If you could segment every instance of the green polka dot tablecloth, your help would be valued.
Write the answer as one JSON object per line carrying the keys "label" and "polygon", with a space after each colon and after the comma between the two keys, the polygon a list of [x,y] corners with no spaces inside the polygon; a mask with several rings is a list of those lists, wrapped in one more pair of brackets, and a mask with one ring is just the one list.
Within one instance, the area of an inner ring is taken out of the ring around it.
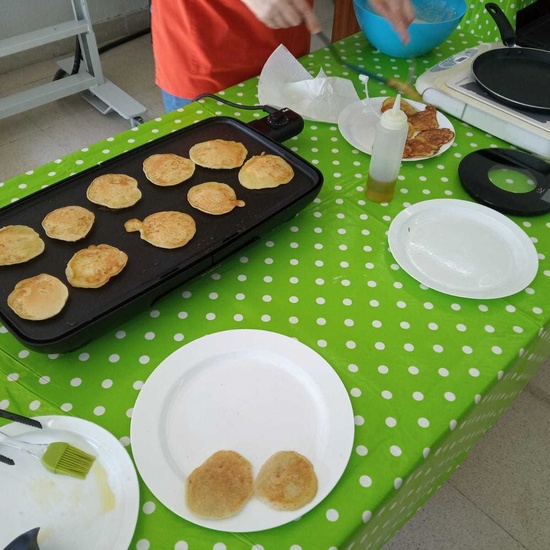
{"label": "green polka dot tablecloth", "polygon": [[[387,233],[390,223],[404,207],[427,199],[446,198],[470,200],[458,181],[457,167],[464,155],[483,147],[510,147],[505,143],[453,118],[457,140],[445,154],[425,161],[403,163],[395,198],[388,204],[375,204],[364,199],[364,188],[370,157],[346,143],[335,124],[306,122],[304,131],[284,144],[322,171],[325,181],[319,196],[288,222],[135,317],[72,353],[44,355],[27,349],[4,328],[0,328],[0,408],[28,415],[70,415],[90,420],[112,432],[132,454],[130,422],[135,401],[150,373],[173,351],[201,336],[233,328],[263,329],[294,337],[320,354],[336,371],[349,393],[355,420],[355,438],[350,461],[338,484],[325,500],[298,520],[271,530],[238,534],[208,530],[178,517],[157,500],[144,483],[140,483],[140,512],[131,549],[216,550],[342,550],[381,547],[460,464],[477,441],[521,391],[550,352],[545,326],[550,319],[550,217],[511,218],[534,242],[540,262],[538,274],[529,287],[508,298],[489,300],[458,299],[426,288],[398,267],[388,248]],[[228,115],[247,122],[262,115],[208,100],[142,125],[0,185],[0,199],[2,206],[113,156],[209,116]],[[341,54],[356,65],[362,63],[388,77],[407,78],[409,61],[381,56],[358,34],[336,44]],[[309,72],[350,77],[361,92],[362,85],[356,75],[341,68],[325,48],[301,59]],[[416,63],[422,70],[476,42],[472,35],[458,31],[447,42]],[[256,78],[223,92],[227,99],[248,104],[256,103]],[[391,95],[393,91],[372,82],[371,95]]]}

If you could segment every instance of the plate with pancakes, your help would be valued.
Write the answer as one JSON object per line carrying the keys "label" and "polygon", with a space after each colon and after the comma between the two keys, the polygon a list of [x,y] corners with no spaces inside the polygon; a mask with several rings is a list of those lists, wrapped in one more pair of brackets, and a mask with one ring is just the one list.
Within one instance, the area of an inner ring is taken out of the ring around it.
{"label": "plate with pancakes", "polygon": [[[424,160],[441,155],[451,147],[454,142],[455,134],[454,127],[448,118],[432,106],[411,100],[401,98],[401,108],[407,116],[409,124],[409,132],[402,161],[417,161]],[[362,100],[349,105],[341,112],[338,122],[339,129],[343,137],[355,148],[370,155],[373,147],[376,127],[382,112],[393,105],[394,97],[377,97]]]}
{"label": "plate with pancakes", "polygon": [[[187,521],[215,530],[230,532],[250,532],[274,528],[297,519],[318,505],[332,490],[344,472],[352,450],[354,434],[354,415],[347,390],[333,368],[315,351],[293,338],[264,330],[239,329],[223,331],[198,338],[172,353],[153,371],[142,388],[133,409],[131,428],[132,449],[137,468],[147,486],[166,507]],[[291,480],[293,493],[281,500],[280,481]]]}

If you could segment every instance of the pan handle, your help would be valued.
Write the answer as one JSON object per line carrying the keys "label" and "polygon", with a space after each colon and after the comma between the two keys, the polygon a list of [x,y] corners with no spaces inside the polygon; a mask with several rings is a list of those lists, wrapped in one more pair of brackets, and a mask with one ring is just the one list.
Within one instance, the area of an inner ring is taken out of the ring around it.
{"label": "pan handle", "polygon": [[491,2],[486,4],[485,3],[485,8],[490,14],[497,25],[501,36],[502,42],[507,46],[512,47],[516,46],[516,36],[514,28],[503,11],[497,4]]}

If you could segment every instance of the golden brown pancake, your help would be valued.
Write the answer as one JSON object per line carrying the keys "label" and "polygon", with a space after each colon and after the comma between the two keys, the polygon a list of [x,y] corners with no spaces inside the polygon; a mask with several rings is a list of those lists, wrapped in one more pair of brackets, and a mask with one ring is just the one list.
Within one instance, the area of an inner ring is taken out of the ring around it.
{"label": "golden brown pancake", "polygon": [[230,169],[240,167],[246,158],[248,152],[244,145],[239,142],[220,139],[215,139],[199,143],[191,147],[189,153],[189,157],[197,164],[203,167],[214,169]]}
{"label": "golden brown pancake", "polygon": [[174,154],[169,153],[167,154],[157,154],[149,156],[143,163],[143,169],[147,179],[157,186],[171,186],[179,184],[191,178],[195,170],[195,163],[190,159]]}
{"label": "golden brown pancake", "polygon": [[[412,105],[402,98],[400,100],[400,108],[407,116],[411,116],[417,113],[416,109]],[[381,113],[392,108],[395,102],[396,98],[394,97],[389,97],[384,100],[381,107]]]}
{"label": "golden brown pancake", "polygon": [[128,258],[127,254],[113,246],[106,244],[101,244],[96,246],[92,245],[85,249],[78,251],[68,262],[65,273],[68,281],[73,287],[84,288],[98,288],[104,285],[114,276],[120,273],[126,265]]}
{"label": "golden brown pancake", "polygon": [[65,284],[55,277],[51,275],[43,273],[30,278],[25,279],[17,283],[13,290],[9,295],[7,299],[8,306],[21,318],[28,320],[38,321],[51,318],[58,314],[66,304],[68,297],[68,290]]}
{"label": "golden brown pancake", "polygon": [[407,159],[412,158],[433,157],[439,150],[439,146],[431,143],[419,135],[418,135],[413,138],[406,141],[404,149],[403,158]]}
{"label": "golden brown pancake", "polygon": [[94,214],[85,208],[78,206],[66,206],[52,211],[46,215],[42,222],[42,226],[45,231],[47,236],[51,238],[69,242],[74,242],[83,238],[88,234],[94,222],[95,218]]}
{"label": "golden brown pancake", "polygon": [[137,203],[140,199],[142,195],[139,189],[137,180],[124,174],[105,174],[94,179],[87,190],[87,198],[93,203],[115,209],[127,208]]}
{"label": "golden brown pancake", "polygon": [[148,216],[142,221],[135,219],[128,220],[124,225],[127,232],[139,231],[142,239],[159,248],[171,249],[181,247],[188,243],[192,239],[196,232],[196,224],[192,217],[187,214],[176,211],[165,211],[152,214]]}
{"label": "golden brown pancake", "polygon": [[254,156],[245,163],[240,170],[238,176],[239,181],[245,188],[252,189],[274,188],[291,181],[294,176],[294,172],[291,166],[282,157],[275,155],[262,153],[260,156]]}
{"label": "golden brown pancake", "polygon": [[420,131],[430,129],[434,129],[439,127],[439,123],[437,119],[437,112],[435,108],[431,105],[427,105],[425,109],[417,112],[413,115],[408,117],[408,121],[413,125],[415,131]]}
{"label": "golden brown pancake", "polygon": [[440,148],[444,145],[450,142],[454,139],[455,135],[453,131],[447,128],[437,128],[435,129],[423,130],[416,136],[423,138],[430,143],[434,144]]}
{"label": "golden brown pancake", "polygon": [[215,453],[189,475],[186,487],[186,502],[189,509],[195,514],[204,518],[217,519],[229,517],[238,513],[249,499],[253,492],[254,486],[251,463],[242,456],[234,451],[223,450]]}
{"label": "golden brown pancake", "polygon": [[271,456],[262,467],[255,481],[254,495],[261,501],[270,507],[277,510],[296,510],[308,504],[316,495],[318,486],[317,477],[310,461],[302,455],[293,451],[280,451]]}
{"label": "golden brown pancake", "polygon": [[188,192],[187,197],[190,204],[195,208],[206,213],[216,215],[221,215],[229,212],[236,207],[241,207],[245,206],[245,202],[241,200],[237,199],[235,191],[227,184],[215,182],[207,182],[192,187]]}
{"label": "golden brown pancake", "polygon": [[0,228],[0,266],[17,264],[26,262],[42,253],[45,248],[44,242],[36,232],[32,228],[22,225],[11,225]]}

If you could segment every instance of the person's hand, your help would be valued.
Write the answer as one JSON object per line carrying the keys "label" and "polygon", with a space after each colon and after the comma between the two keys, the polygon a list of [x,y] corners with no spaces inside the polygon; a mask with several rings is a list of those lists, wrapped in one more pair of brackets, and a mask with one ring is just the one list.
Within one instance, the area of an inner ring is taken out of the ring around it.
{"label": "person's hand", "polygon": [[409,0],[369,0],[370,6],[381,16],[389,20],[404,44],[408,43],[410,39],[408,31],[408,28],[415,18],[414,10]]}
{"label": "person's hand", "polygon": [[241,0],[252,12],[257,18],[267,26],[274,29],[292,27],[304,23],[311,34],[315,34],[321,30],[321,25],[310,4],[305,0]]}

